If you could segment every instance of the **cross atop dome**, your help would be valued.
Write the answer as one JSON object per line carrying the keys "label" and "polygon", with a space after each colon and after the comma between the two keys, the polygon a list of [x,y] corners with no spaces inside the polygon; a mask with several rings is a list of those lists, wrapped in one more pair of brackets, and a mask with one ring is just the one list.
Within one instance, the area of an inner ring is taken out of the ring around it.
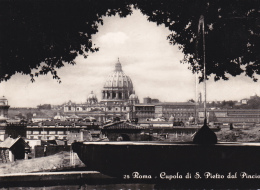
{"label": "cross atop dome", "polygon": [[115,71],[120,71],[118,72],[122,71],[122,67],[120,62],[118,57],[118,61],[115,65]]}

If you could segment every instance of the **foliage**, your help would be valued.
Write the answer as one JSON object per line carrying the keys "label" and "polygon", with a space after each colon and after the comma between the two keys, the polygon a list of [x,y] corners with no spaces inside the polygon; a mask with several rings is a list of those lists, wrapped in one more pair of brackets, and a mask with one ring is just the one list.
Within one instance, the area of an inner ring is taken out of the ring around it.
{"label": "foliage", "polygon": [[252,97],[248,100],[247,105],[244,105],[245,108],[250,109],[260,109],[260,97],[258,96],[254,96]]}
{"label": "foliage", "polygon": [[37,108],[40,109],[46,109],[51,110],[51,104],[44,104],[42,105],[38,105]]}
{"label": "foliage", "polygon": [[239,109],[260,109],[260,97],[258,96],[253,96],[248,99],[247,104],[236,104],[239,102],[235,101],[227,101],[223,100],[222,102],[215,103],[217,102],[208,103],[207,106],[208,107],[217,108],[226,109],[230,108]]}
{"label": "foliage", "polygon": [[[148,15],[148,20],[162,24],[169,28],[172,33],[167,37],[172,45],[178,45],[185,55],[182,63],[190,63],[193,73],[203,69],[202,56],[203,58],[201,32],[198,32],[198,24],[200,16],[204,16],[205,27],[206,65],[206,75],[215,74],[214,80],[222,79],[227,80],[228,78],[227,74],[234,76],[238,75],[244,72],[248,76],[256,80],[253,73],[260,74],[260,57],[259,53],[260,45],[260,1],[256,0],[243,1],[241,0],[231,0],[227,1],[221,0],[214,1],[204,0],[195,0],[191,1],[187,0],[171,1],[156,0],[148,1],[139,0],[136,5],[144,14]],[[202,75],[201,80],[204,80]]]}
{"label": "foliage", "polygon": [[188,102],[193,103],[195,103],[195,100],[193,99],[189,99]]}
{"label": "foliage", "polygon": [[[149,21],[156,22],[158,25],[163,24],[172,32],[168,37],[169,42],[173,45],[178,45],[184,54],[184,58],[181,62],[190,64],[190,69],[194,72],[202,71],[203,67],[202,56],[203,57],[201,31],[198,33],[198,25],[200,16],[203,15],[205,19],[206,68],[206,75],[214,74],[215,81],[221,79],[227,80],[229,75],[235,76],[244,73],[255,80],[255,74],[260,74],[260,63],[259,59],[260,39],[260,0],[231,0],[227,1],[223,0],[217,0],[213,1],[205,0],[130,0],[126,1],[116,0],[99,1],[89,0],[69,0],[59,1],[47,0],[43,1],[39,0],[28,0],[24,1],[14,0],[1,0],[0,6],[0,81],[7,80],[17,72],[32,76],[32,82],[37,75],[51,73],[54,79],[60,80],[57,74],[57,68],[63,67],[65,63],[71,64],[75,64],[74,60],[77,55],[83,55],[87,58],[87,54],[99,50],[91,41],[92,35],[98,32],[98,24],[103,22],[102,17],[119,14],[122,18],[132,13],[132,6],[141,10],[143,14],[147,15]],[[205,76],[201,76],[202,81]]]}
{"label": "foliage", "polygon": [[44,75],[48,73],[52,74],[54,79],[61,80],[57,74],[57,68],[63,67],[65,63],[75,65],[74,59],[79,55],[84,55],[86,58],[88,53],[95,52],[99,49],[91,42],[91,36],[98,32],[98,23],[103,23],[102,16],[111,16],[117,13],[122,17],[131,13],[130,7],[125,1],[115,1],[111,0],[100,3],[97,1],[88,0],[84,1],[78,0],[66,0],[62,1],[44,0],[28,0],[24,1],[16,0],[11,1],[7,0],[1,0],[0,6],[0,81],[7,80],[16,73],[20,73],[30,75],[32,81],[39,75]]}

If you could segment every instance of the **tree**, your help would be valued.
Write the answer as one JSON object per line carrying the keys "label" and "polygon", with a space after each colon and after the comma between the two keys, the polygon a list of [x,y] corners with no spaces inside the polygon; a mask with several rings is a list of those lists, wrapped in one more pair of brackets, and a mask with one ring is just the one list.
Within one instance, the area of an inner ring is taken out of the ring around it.
{"label": "tree", "polygon": [[259,109],[260,107],[260,97],[256,96],[251,98],[248,100],[248,106],[247,104],[248,109]]}
{"label": "tree", "polygon": [[[168,1],[156,0],[148,1],[138,0],[135,6],[148,16],[148,20],[162,24],[169,28],[172,33],[168,37],[171,44],[178,45],[185,55],[181,63],[189,63],[191,71],[195,72],[203,70],[202,55],[203,57],[201,39],[199,39],[201,35],[198,31],[198,24],[200,16],[203,15],[205,21],[206,65],[206,75],[213,74],[215,80],[223,79],[228,80],[228,74],[234,76],[239,75],[244,72],[247,76],[251,77],[256,81],[255,74],[260,74],[260,56],[259,52],[260,46],[260,1],[256,0],[243,1],[239,0],[231,0],[227,1],[221,0],[214,1],[204,0],[200,0],[188,1],[190,0]],[[200,80],[203,80],[203,75]]]}
{"label": "tree", "polygon": [[195,103],[195,100],[191,99],[189,99],[188,102],[193,103]]}
{"label": "tree", "polygon": [[44,104],[42,105],[38,105],[37,108],[40,109],[46,109],[50,110],[51,108],[51,104]]}
{"label": "tree", "polygon": [[28,122],[29,121],[33,118],[33,114],[30,112],[26,114],[26,118]]}
{"label": "tree", "polygon": [[79,0],[67,0],[61,1],[43,0],[27,0],[23,1],[15,0],[2,0],[0,3],[0,81],[7,80],[16,73],[20,73],[31,76],[32,82],[36,76],[51,73],[54,79],[60,80],[57,74],[57,68],[63,67],[65,63],[71,64],[75,64],[74,60],[78,54],[87,57],[87,53],[91,52],[95,52],[99,49],[91,42],[91,36],[98,31],[98,23],[103,23],[102,16],[111,16],[117,13],[122,17],[131,13],[130,5],[123,1],[115,1],[111,0],[99,2],[90,0],[83,1]]}
{"label": "tree", "polygon": [[216,105],[217,104],[213,101],[211,104],[212,107],[215,107]]}
{"label": "tree", "polygon": [[222,108],[226,106],[226,104],[227,104],[225,100],[224,99],[221,103]]}
{"label": "tree", "polygon": [[[112,0],[100,1],[88,0],[84,1],[78,0],[71,0],[57,1],[47,0],[43,1],[28,0],[24,1],[14,0],[2,0],[0,3],[0,81],[7,80],[14,74],[18,72],[32,76],[32,82],[37,75],[51,73],[55,79],[60,80],[57,74],[57,68],[63,67],[65,63],[71,64],[75,64],[74,60],[77,55],[83,55],[87,58],[87,53],[99,50],[91,41],[91,36],[98,31],[97,24],[102,22],[102,16],[108,16],[118,14],[122,17],[129,15],[132,11],[132,7],[140,9],[142,13],[148,16],[148,20],[158,24],[163,24],[172,32],[168,37],[169,42],[173,45],[178,45],[184,54],[184,58],[181,62],[190,64],[190,69],[194,72],[203,71],[201,36],[201,32],[198,32],[198,24],[200,16],[203,15],[205,19],[206,66],[206,75],[214,74],[215,81],[221,79],[227,80],[229,74],[235,76],[244,73],[256,81],[255,74],[260,74],[260,65],[259,56],[260,42],[259,38],[260,34],[260,0],[231,0],[227,1],[223,0],[217,0],[213,1],[207,0],[128,0],[124,1],[118,0]],[[205,76],[201,76],[202,81]]]}

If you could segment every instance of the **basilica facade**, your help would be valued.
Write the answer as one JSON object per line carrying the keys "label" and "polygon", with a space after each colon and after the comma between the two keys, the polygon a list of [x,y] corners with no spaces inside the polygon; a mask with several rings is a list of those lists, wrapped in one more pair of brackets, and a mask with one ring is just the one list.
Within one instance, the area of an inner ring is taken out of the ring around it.
{"label": "basilica facade", "polygon": [[122,66],[118,58],[118,62],[115,65],[114,71],[109,74],[103,86],[102,93],[102,99],[99,101],[97,97],[93,91],[89,94],[85,103],[81,104],[74,103],[71,101],[67,102],[64,106],[64,114],[71,117],[76,117],[84,119],[90,118],[94,118],[98,121],[104,121],[109,120],[113,118],[118,117],[121,119],[131,119],[133,116],[132,112],[134,104],[138,104],[139,100],[137,95],[135,95],[133,84],[131,78],[124,73],[122,69]]}

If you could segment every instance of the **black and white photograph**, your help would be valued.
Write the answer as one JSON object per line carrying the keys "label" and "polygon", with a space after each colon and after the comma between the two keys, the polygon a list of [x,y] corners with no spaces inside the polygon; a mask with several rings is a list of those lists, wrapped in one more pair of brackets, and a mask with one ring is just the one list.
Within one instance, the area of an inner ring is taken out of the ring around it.
{"label": "black and white photograph", "polygon": [[67,189],[120,190],[151,189],[155,190],[170,189],[260,189],[260,183],[260,0],[99,0],[0,0],[0,189],[27,189],[40,190]]}

